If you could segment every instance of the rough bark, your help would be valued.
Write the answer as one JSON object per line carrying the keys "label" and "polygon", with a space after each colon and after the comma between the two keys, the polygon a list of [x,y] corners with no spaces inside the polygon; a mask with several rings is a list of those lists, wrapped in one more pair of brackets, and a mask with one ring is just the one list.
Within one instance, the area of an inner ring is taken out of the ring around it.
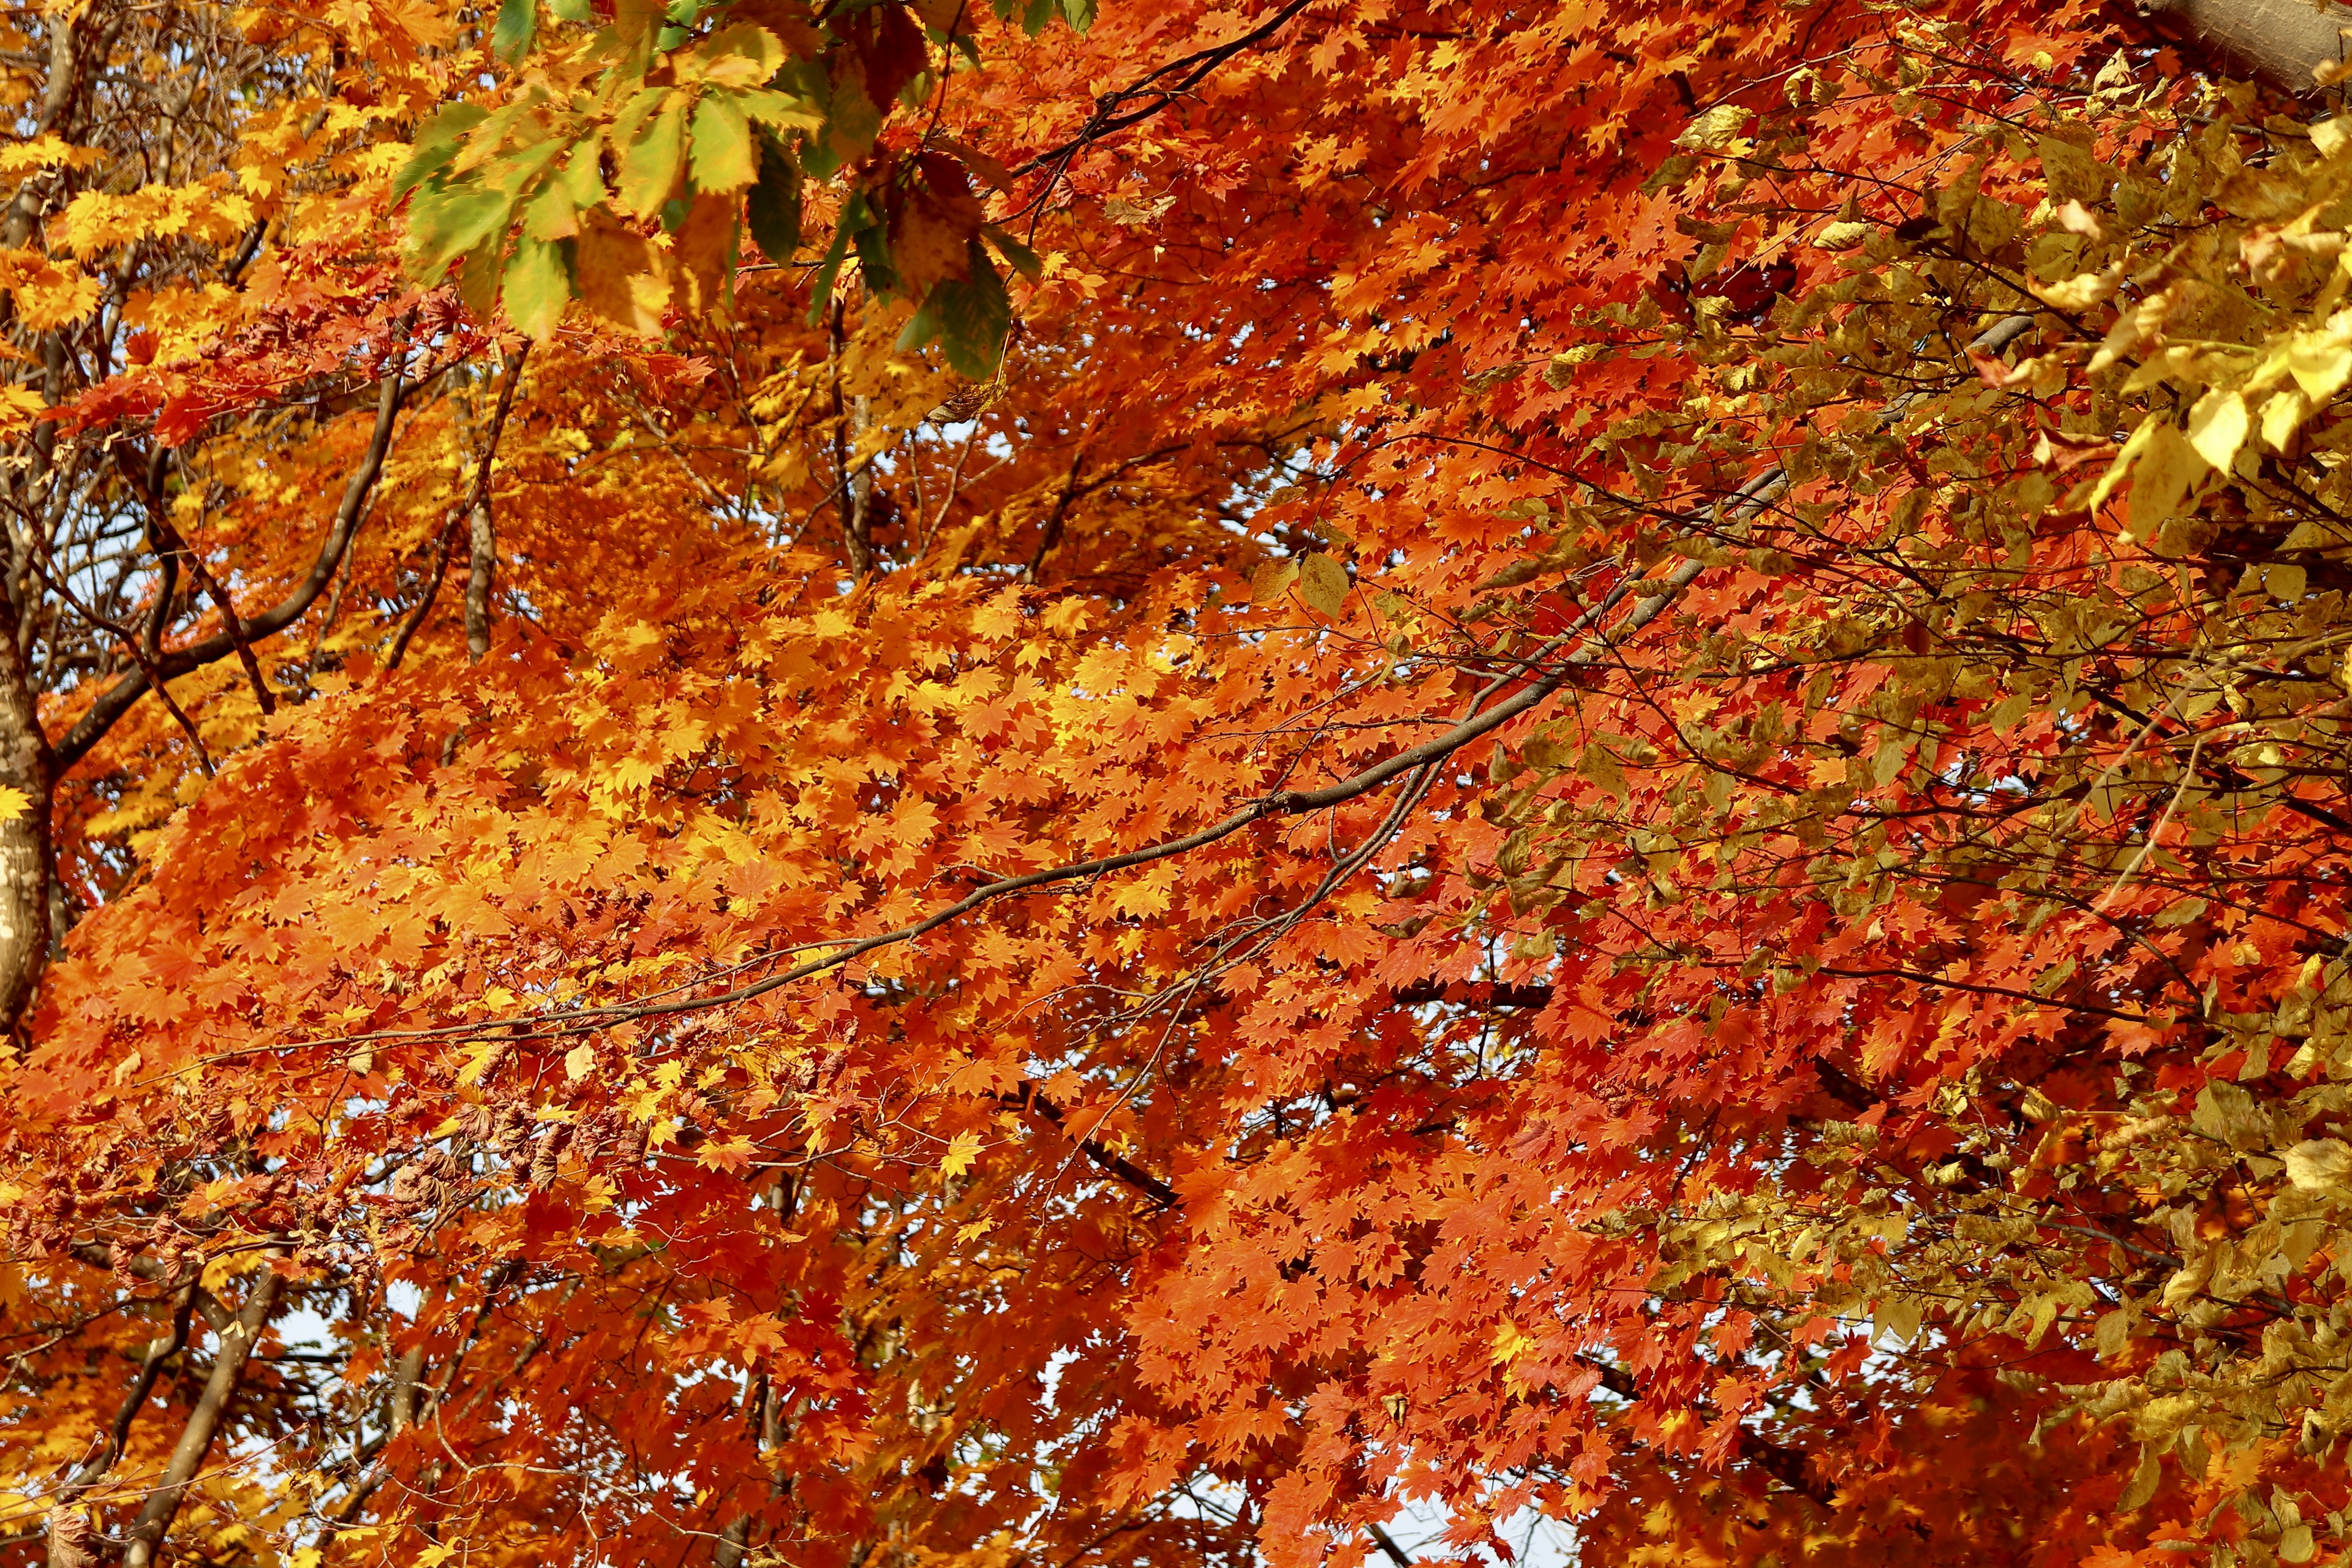
{"label": "rough bark", "polygon": [[50,916],[50,801],[58,766],[38,719],[31,668],[22,650],[16,612],[5,595],[0,595],[0,786],[22,795],[23,807],[0,823],[0,1031],[14,1032],[37,984],[48,955]]}
{"label": "rough bark", "polygon": [[489,505],[486,496],[473,507],[470,517],[470,568],[465,603],[465,616],[469,661],[478,664],[487,655],[489,642],[490,605],[496,559],[495,531]]}

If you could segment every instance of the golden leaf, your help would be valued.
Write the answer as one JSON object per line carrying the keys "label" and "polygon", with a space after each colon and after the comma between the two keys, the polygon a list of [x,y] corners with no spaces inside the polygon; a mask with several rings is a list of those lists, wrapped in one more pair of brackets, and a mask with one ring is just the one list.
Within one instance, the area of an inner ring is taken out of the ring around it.
{"label": "golden leaf", "polygon": [[672,290],[663,255],[648,241],[601,206],[585,213],[578,239],[577,282],[587,309],[621,329],[644,336],[657,335]]}
{"label": "golden leaf", "polygon": [[981,1140],[977,1131],[966,1131],[954,1135],[940,1165],[941,1174],[948,1177],[959,1176],[972,1166],[981,1149]]}

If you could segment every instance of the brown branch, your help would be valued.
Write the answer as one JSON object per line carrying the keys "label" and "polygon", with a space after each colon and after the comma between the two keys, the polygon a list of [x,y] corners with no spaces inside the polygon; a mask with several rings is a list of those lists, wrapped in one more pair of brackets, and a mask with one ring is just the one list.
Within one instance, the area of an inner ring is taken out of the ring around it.
{"label": "brown branch", "polygon": [[1070,1134],[1063,1109],[1039,1091],[1034,1082],[1024,1082],[1017,1091],[1001,1092],[992,1097],[1011,1108],[1031,1111],[1076,1144],[1098,1167],[1153,1200],[1162,1210],[1181,1209],[1182,1198],[1170,1184],[1142,1169],[1094,1137]]}
{"label": "brown branch", "polygon": [[[1235,55],[1270,37],[1314,0],[1290,0],[1260,26],[1223,44],[1194,52],[1153,69],[1124,88],[1097,97],[1094,111],[1072,138],[1008,171],[1014,178],[1050,166],[1054,174],[1028,206],[1042,203],[1075,155],[1101,137],[1150,118],[1190,93],[1218,67]],[[1149,100],[1138,108],[1125,108],[1135,100]]]}
{"label": "brown branch", "polygon": [[[215,776],[216,768],[192,719],[171,693],[152,648],[153,637],[142,637],[123,626],[100,616],[95,610],[81,604],[61,580],[52,576],[36,557],[27,562],[36,574],[74,611],[90,624],[118,637],[151,688],[194,747],[200,766],[207,777]],[[164,612],[160,602],[155,615],[159,621]]]}
{"label": "brown branch", "polygon": [[[381,1030],[270,1048],[464,1037],[488,1027],[519,1027],[518,1038],[557,1039],[601,1029],[614,1023],[702,1012],[735,1005],[853,963],[871,952],[915,941],[999,899],[1045,887],[1092,879],[1192,853],[1262,822],[1318,812],[1363,796],[1448,757],[1538,708],[1665,611],[1707,568],[1704,561],[1687,558],[1661,580],[1638,579],[1620,584],[1567,630],[1497,676],[1488,689],[1543,669],[1549,654],[1585,637],[1605,616],[1639,590],[1648,590],[1617,625],[1601,629],[1507,698],[1469,716],[1444,732],[1319,789],[1282,789],[1251,801],[1223,818],[1192,833],[1120,853],[992,880],[917,921],[861,938],[807,945],[833,950],[761,980],[708,996],[607,1005],[541,1018],[491,1020],[420,1029]],[[1786,470],[1777,467],[1756,474],[1705,517],[1686,519],[1693,531],[1717,534],[1754,518],[1777,502],[1790,486]],[[2008,316],[1971,342],[1972,351],[1999,353],[2033,326],[2035,317]],[[1882,426],[1897,420],[1915,398],[1906,395],[1879,416]]]}
{"label": "brown branch", "polygon": [[163,543],[184,559],[198,585],[221,611],[225,626],[264,715],[275,714],[276,703],[230,595],[170,522],[160,505],[151,500],[151,513],[157,524]]}
{"label": "brown branch", "polygon": [[180,1293],[166,1336],[150,1342],[133,1384],[110,1425],[103,1447],[79,1471],[57,1488],[52,1508],[64,1508],[104,1477],[121,1458],[126,1448],[130,1429],[147,1403],[164,1363],[184,1348],[200,1289],[193,1279]]}
{"label": "brown branch", "polygon": [[122,1568],[150,1568],[192,1481],[202,1466],[247,1363],[277,1301],[282,1283],[281,1277],[266,1263],[243,1308],[230,1327],[220,1333],[214,1364],[164,1470],[130,1531],[121,1561]]}
{"label": "brown branch", "polygon": [[[396,364],[380,384],[376,421],[369,447],[349,481],[317,559],[305,579],[278,604],[254,616],[236,621],[236,633],[251,641],[281,631],[306,613],[333,576],[366,499],[381,472],[404,392],[404,369]],[[227,629],[186,647],[139,659],[139,669],[121,678],[101,694],[54,747],[61,769],[71,766],[113,727],[145,691],[234,653],[237,639]],[[159,618],[166,606],[158,603]]]}
{"label": "brown branch", "polygon": [[398,669],[414,637],[436,603],[440,584],[446,572],[449,542],[456,521],[462,513],[454,509],[446,518],[435,538],[426,573],[424,595],[398,629],[386,662],[386,671]]}
{"label": "brown branch", "polygon": [[[1772,1441],[1743,1425],[1739,1426],[1736,1456],[1825,1508],[1835,1507],[1838,1489],[1809,1472],[1807,1454],[1802,1450]],[[1590,1354],[1578,1354],[1576,1362],[1599,1374],[1601,1386],[1628,1402],[1639,1402],[1643,1396],[1639,1383],[1626,1371]]]}
{"label": "brown branch", "polygon": [[396,670],[435,602],[445,573],[450,538],[458,517],[488,516],[491,468],[530,344],[526,340],[508,370],[477,464],[472,486],[463,505],[448,513],[436,538],[423,599],[400,629],[387,660],[386,670]]}

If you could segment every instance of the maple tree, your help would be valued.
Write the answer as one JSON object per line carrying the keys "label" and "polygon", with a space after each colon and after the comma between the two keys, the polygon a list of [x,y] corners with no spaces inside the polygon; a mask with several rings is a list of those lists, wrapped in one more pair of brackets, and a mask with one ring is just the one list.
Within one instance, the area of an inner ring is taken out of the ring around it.
{"label": "maple tree", "polygon": [[2313,1563],[2343,1552],[2352,1188],[2345,899],[2352,121],[2227,71],[2263,39],[2209,5],[2188,33],[2086,4],[1220,7],[294,0],[236,11],[91,0],[7,18],[5,623],[0,623],[1,1332],[0,1556],[12,1563],[1024,1564],[1472,1557],[1543,1518],[1591,1562]]}

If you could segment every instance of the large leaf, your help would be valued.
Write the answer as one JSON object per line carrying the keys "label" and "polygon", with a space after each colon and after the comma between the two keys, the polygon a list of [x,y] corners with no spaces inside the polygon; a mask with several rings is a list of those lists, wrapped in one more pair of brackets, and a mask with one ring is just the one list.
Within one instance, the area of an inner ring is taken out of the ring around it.
{"label": "large leaf", "polygon": [[763,136],[760,149],[760,177],[748,195],[746,212],[748,225],[761,251],[774,263],[789,262],[799,245],[802,216],[802,176],[789,153]]}
{"label": "large leaf", "polygon": [[505,231],[513,205],[511,198],[499,189],[477,181],[446,190],[427,190],[419,194],[410,208],[407,243],[413,269],[426,282],[437,281],[451,261],[472,247]]}
{"label": "large leaf", "polygon": [[519,62],[529,50],[535,36],[537,18],[537,0],[502,0],[491,39],[492,52],[499,58],[510,63]]}
{"label": "large leaf", "polygon": [[658,213],[677,193],[684,173],[686,132],[692,96],[681,90],[672,90],[622,153],[618,174],[618,197],[623,210],[644,217]]}
{"label": "large leaf", "polygon": [[726,194],[742,190],[753,184],[759,174],[758,146],[741,105],[733,93],[707,91],[694,111],[691,132],[691,177],[696,191],[706,194]]}
{"label": "large leaf", "polygon": [[462,103],[446,106],[417,128],[410,156],[394,180],[392,197],[395,202],[446,168],[465,137],[486,119],[488,111],[477,104]]}
{"label": "large leaf", "polygon": [[569,238],[544,242],[526,237],[520,240],[506,271],[502,298],[506,313],[518,331],[530,339],[544,340],[552,334],[573,291],[572,268],[574,245]]}

